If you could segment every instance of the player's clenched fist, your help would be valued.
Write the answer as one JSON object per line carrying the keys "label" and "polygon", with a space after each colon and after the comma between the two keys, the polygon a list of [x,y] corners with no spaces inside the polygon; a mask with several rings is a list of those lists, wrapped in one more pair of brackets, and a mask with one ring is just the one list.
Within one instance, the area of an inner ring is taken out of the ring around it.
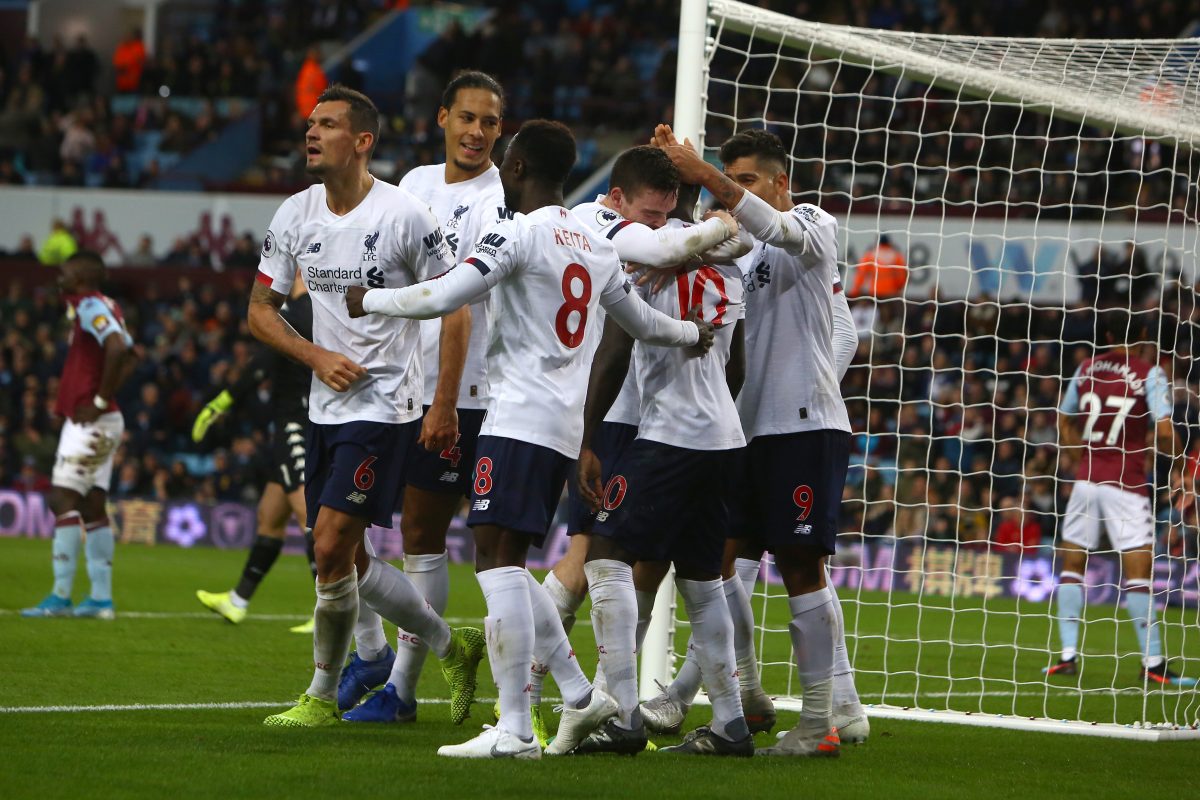
{"label": "player's clenched fist", "polygon": [[343,355],[326,350],[320,350],[312,360],[310,366],[317,377],[328,386],[338,392],[344,392],[356,381],[366,374],[366,370],[361,366],[351,361]]}
{"label": "player's clenched fist", "polygon": [[367,291],[366,287],[358,286],[348,286],[345,294],[346,304],[351,318],[359,318],[365,316],[367,312],[363,309],[363,299]]}
{"label": "player's clenched fist", "polygon": [[700,315],[701,311],[700,306],[694,306],[685,317],[685,321],[693,322],[697,326],[699,333],[699,341],[688,349],[689,354],[695,356],[704,356],[712,346],[715,338],[715,329],[714,325],[703,320]]}

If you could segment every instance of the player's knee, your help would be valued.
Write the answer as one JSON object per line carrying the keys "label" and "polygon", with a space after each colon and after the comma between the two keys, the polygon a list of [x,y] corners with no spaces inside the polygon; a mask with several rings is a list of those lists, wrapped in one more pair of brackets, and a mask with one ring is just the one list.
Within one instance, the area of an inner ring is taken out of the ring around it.
{"label": "player's knee", "polygon": [[411,524],[402,526],[402,533],[405,553],[413,555],[434,555],[442,553],[446,548],[446,531],[444,527],[438,530],[437,526],[428,524],[425,520],[417,520]]}
{"label": "player's knee", "polygon": [[602,560],[615,560],[622,561],[632,566],[637,560],[635,556],[612,539],[605,536],[595,535],[590,537],[586,561]]}

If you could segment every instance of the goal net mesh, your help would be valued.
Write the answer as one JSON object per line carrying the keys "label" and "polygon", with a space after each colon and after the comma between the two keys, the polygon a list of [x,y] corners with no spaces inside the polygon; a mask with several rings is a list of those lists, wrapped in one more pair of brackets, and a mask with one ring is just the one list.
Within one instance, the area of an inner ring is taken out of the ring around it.
{"label": "goal net mesh", "polygon": [[[1163,367],[1170,380],[1181,453],[1197,415],[1197,371],[1193,366],[1197,237],[1196,141],[1200,141],[1199,40],[1085,41],[933,36],[815,24],[725,0],[710,2],[703,149],[715,161],[720,143],[739,130],[764,127],[778,134],[789,152],[794,200],[817,204],[839,217],[843,275],[860,335],[858,352],[842,384],[855,433],[833,580],[844,609],[847,642],[863,702],[883,711],[905,708],[1114,725],[1194,726],[1200,716],[1198,690],[1158,685],[1141,677],[1143,648],[1126,611],[1121,556],[1107,534],[1088,560],[1078,676],[1045,676],[1042,669],[1058,660],[1056,551],[1080,453],[1058,444],[1058,407],[1080,361],[1095,354],[1097,308],[1131,310],[1128,334],[1134,354]],[[1151,439],[1144,446],[1145,484],[1154,517],[1151,626],[1172,671],[1200,677],[1200,626],[1194,464],[1160,454]],[[786,594],[767,558],[753,599],[764,686],[787,703],[801,694],[791,659]],[[687,637],[686,620],[679,618],[672,655],[678,667]]]}

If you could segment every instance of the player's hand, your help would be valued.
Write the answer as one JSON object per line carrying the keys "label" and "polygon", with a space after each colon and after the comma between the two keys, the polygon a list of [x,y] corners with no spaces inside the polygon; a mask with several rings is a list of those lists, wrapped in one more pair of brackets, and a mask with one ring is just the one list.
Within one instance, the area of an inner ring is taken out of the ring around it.
{"label": "player's hand", "polygon": [[648,291],[652,294],[656,293],[672,282],[679,270],[678,266],[662,267],[657,268],[634,263],[628,263],[625,268],[635,286],[640,287],[650,285]]}
{"label": "player's hand", "polygon": [[318,379],[337,392],[346,392],[352,384],[366,374],[366,369],[356,364],[341,354],[326,350],[320,349],[309,365]]}
{"label": "player's hand", "polygon": [[712,218],[716,218],[720,219],[725,223],[728,234],[730,238],[738,236],[739,230],[739,225],[736,219],[726,211],[717,209],[719,210],[712,210],[706,213],[703,218],[706,221]]}
{"label": "player's hand", "polygon": [[695,357],[703,357],[712,347],[715,337],[715,328],[713,324],[705,321],[701,318],[701,306],[694,306],[685,317],[685,321],[693,322],[699,330],[699,341],[694,345],[688,348],[688,354]]}
{"label": "player's hand", "polygon": [[363,299],[368,290],[364,287],[355,285],[347,287],[345,295],[348,310],[350,318],[360,318],[367,314],[363,307]]}
{"label": "player's hand", "polygon": [[577,483],[582,498],[594,513],[599,511],[601,507],[603,492],[601,477],[602,465],[595,453],[589,448],[581,448],[577,463]]}
{"label": "player's hand", "polygon": [[681,182],[703,185],[704,179],[712,168],[699,155],[688,138],[680,145],[669,125],[661,124],[656,127],[654,137],[654,144],[665,152],[678,169]]}
{"label": "player's hand", "polygon": [[100,416],[102,411],[96,407],[94,403],[89,398],[89,400],[79,404],[76,408],[72,418],[73,421],[78,424],[87,424],[95,422]]}
{"label": "player's hand", "polygon": [[205,438],[209,429],[215,421],[233,405],[233,399],[228,390],[223,390],[220,394],[203,407],[194,422],[191,433],[193,442],[198,444]]}
{"label": "player's hand", "polygon": [[431,452],[440,452],[453,446],[458,440],[459,434],[457,409],[452,405],[446,408],[435,402],[423,416],[421,431],[418,441],[427,450]]}

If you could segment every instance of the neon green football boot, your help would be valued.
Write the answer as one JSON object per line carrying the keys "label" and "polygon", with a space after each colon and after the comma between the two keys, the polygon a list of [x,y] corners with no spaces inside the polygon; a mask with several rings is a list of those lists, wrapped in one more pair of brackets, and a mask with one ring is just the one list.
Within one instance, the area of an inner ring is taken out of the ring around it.
{"label": "neon green football boot", "polygon": [[203,605],[215,613],[223,617],[231,623],[236,624],[244,620],[247,614],[247,608],[235,606],[230,599],[230,592],[214,593],[203,590],[196,590],[196,597]]}
{"label": "neon green football boot", "polygon": [[443,675],[451,691],[450,704],[451,721],[455,724],[461,724],[469,715],[471,704],[475,698],[478,668],[487,648],[483,631],[474,627],[452,628],[450,650],[440,663]]}
{"label": "neon green football boot", "polygon": [[340,717],[334,700],[325,700],[306,694],[302,694],[293,708],[278,714],[271,715],[264,719],[264,725],[278,727],[320,727],[340,724]]}

